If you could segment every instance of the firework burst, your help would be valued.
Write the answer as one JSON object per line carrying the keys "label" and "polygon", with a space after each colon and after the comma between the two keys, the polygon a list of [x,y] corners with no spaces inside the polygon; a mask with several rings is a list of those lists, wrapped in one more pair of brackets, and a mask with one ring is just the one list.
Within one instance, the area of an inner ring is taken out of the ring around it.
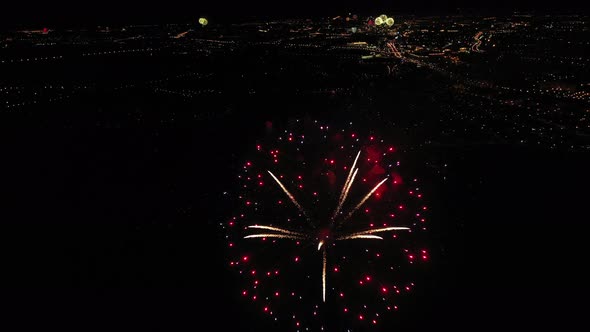
{"label": "firework burst", "polygon": [[379,326],[387,312],[394,312],[401,298],[413,288],[411,267],[428,260],[428,251],[417,243],[417,233],[424,233],[427,208],[417,181],[404,175],[395,148],[373,135],[362,135],[351,130],[334,130],[317,122],[292,121],[285,131],[270,134],[269,139],[256,144],[254,158],[245,162],[240,176],[239,213],[222,225],[226,228],[230,258],[230,266],[238,272],[244,282],[241,294],[280,325],[287,324],[298,330],[337,330],[362,325]]}

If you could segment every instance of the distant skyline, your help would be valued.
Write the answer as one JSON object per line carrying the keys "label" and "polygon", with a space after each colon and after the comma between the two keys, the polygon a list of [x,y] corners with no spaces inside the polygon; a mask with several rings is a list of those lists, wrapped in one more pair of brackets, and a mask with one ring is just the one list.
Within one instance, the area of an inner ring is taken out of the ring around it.
{"label": "distant skyline", "polygon": [[0,16],[0,25],[7,27],[40,26],[71,26],[105,24],[189,22],[202,15],[213,18],[212,22],[237,19],[262,18],[312,17],[335,15],[349,12],[364,15],[385,12],[392,14],[411,14],[422,15],[468,13],[477,14],[508,14],[514,11],[530,11],[541,14],[552,13],[570,13],[587,14],[589,5],[576,0],[564,0],[547,5],[534,0],[518,0],[480,1],[454,0],[447,1],[423,0],[402,1],[386,0],[325,0],[271,1],[265,0],[237,1],[168,0],[158,3],[136,0],[105,0],[98,2],[80,2],[69,0],[58,0],[50,1],[33,0],[24,2],[17,2],[10,4],[11,10],[3,10]]}

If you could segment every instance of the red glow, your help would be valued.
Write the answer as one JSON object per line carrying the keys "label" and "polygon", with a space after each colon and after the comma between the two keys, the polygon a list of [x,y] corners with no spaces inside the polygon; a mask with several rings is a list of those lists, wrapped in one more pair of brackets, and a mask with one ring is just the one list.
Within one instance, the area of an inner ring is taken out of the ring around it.
{"label": "red glow", "polygon": [[299,257],[295,257],[295,262],[298,262],[299,261]]}
{"label": "red glow", "polygon": [[251,272],[252,275],[255,275],[256,273],[255,269],[254,271],[253,269]]}
{"label": "red glow", "polygon": [[346,308],[344,308],[344,312],[348,312],[348,309]]}
{"label": "red glow", "polygon": [[338,272],[339,271],[338,267],[334,267],[334,272]]}
{"label": "red glow", "polygon": [[243,256],[242,260],[244,261],[248,261],[248,256]]}
{"label": "red glow", "polygon": [[279,292],[275,292],[275,296],[278,297],[279,296]]}
{"label": "red glow", "polygon": [[366,276],[366,280],[369,281],[371,280],[371,277],[370,276]]}
{"label": "red glow", "polygon": [[359,315],[359,320],[363,320],[364,319],[362,315]]}
{"label": "red glow", "polygon": [[340,297],[344,297],[344,294],[342,293],[340,293]]}
{"label": "red glow", "polygon": [[396,172],[392,172],[391,175],[391,176],[393,180],[393,184],[402,184],[403,182],[403,180],[401,176]]}
{"label": "red glow", "polygon": [[387,292],[387,288],[383,287],[382,290],[383,293],[386,293]]}
{"label": "red glow", "polygon": [[394,147],[389,147],[388,151],[391,152],[393,152],[394,151]]}
{"label": "red glow", "polygon": [[233,247],[233,243],[229,243],[229,247]]}

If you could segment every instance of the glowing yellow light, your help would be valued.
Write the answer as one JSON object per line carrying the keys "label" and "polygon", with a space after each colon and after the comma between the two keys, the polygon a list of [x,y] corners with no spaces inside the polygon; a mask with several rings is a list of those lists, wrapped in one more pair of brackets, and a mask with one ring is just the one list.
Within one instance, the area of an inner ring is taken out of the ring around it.
{"label": "glowing yellow light", "polygon": [[383,24],[383,19],[381,17],[377,17],[375,20],[375,25],[377,25],[378,26]]}
{"label": "glowing yellow light", "polygon": [[208,20],[205,18],[201,17],[200,19],[199,17],[198,23],[202,25],[202,26],[206,26],[208,24]]}
{"label": "glowing yellow light", "polygon": [[394,23],[394,19],[390,17],[385,20],[385,24],[389,26],[390,28]]}
{"label": "glowing yellow light", "polygon": [[377,18],[381,18],[382,22],[385,22],[387,19],[388,18],[387,15],[383,14],[381,15]]}

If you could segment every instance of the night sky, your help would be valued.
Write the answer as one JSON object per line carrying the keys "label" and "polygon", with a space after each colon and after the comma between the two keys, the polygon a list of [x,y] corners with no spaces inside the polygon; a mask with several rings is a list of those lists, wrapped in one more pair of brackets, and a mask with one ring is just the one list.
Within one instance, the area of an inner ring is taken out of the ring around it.
{"label": "night sky", "polygon": [[540,6],[537,1],[530,0],[470,1],[466,0],[438,1],[433,0],[403,1],[384,0],[378,1],[345,0],[339,1],[335,0],[315,1],[311,0],[293,1],[272,1],[264,0],[242,1],[200,1],[176,0],[161,2],[149,2],[136,0],[124,1],[107,0],[92,2],[82,2],[67,0],[48,1],[32,0],[31,1],[11,3],[10,10],[2,10],[0,17],[3,25],[8,27],[36,25],[63,26],[80,26],[102,24],[157,23],[191,22],[201,15],[207,15],[220,22],[270,17],[275,18],[326,16],[344,14],[351,12],[368,15],[382,12],[416,14],[432,14],[476,13],[503,14],[518,11],[530,11],[538,13],[571,13],[588,12],[588,3],[575,0],[566,0]]}
{"label": "night sky", "polygon": [[[0,121],[0,191],[8,195],[0,204],[1,305],[9,308],[0,324],[1,331],[272,331],[269,321],[240,302],[235,277],[228,272],[224,235],[218,223],[227,219],[230,204],[222,193],[236,191],[235,173],[247,155],[245,147],[265,132],[267,119],[277,121],[309,113],[322,118],[348,118],[337,102],[325,109],[312,98],[296,98],[281,114],[276,106],[285,102],[279,93],[231,100],[231,117],[208,118],[192,128],[190,121],[177,128],[148,122],[140,128],[118,121],[154,101],[144,95],[119,97],[139,105],[126,113],[109,104],[100,91],[84,102],[40,108],[34,113],[3,112],[8,120],[22,115],[22,122]],[[431,235],[432,265],[422,279],[421,288],[394,321],[395,331],[473,331],[538,330],[549,328],[560,331],[574,330],[587,313],[588,277],[579,271],[587,270],[588,198],[590,155],[501,144],[455,148],[435,148],[411,155],[415,163],[437,165],[434,155],[448,161],[448,182],[424,166],[432,196],[433,226]],[[538,7],[535,1],[491,1],[481,4],[465,0],[367,1],[363,0],[233,1],[172,0],[159,2],[106,0],[97,2],[31,0],[18,2],[0,11],[0,28],[37,28],[94,27],[104,25],[196,22],[197,17],[208,16],[212,24],[256,19],[293,18],[342,15],[347,13],[440,15],[461,14],[503,15],[518,10],[540,13],[587,12],[588,5],[575,0],[556,1],[553,7]],[[37,70],[27,77],[19,67],[11,67],[17,82],[37,82],[42,76]],[[103,116],[122,129],[102,128],[97,123]],[[178,103],[162,98],[157,105],[172,110]],[[165,119],[168,113],[143,112],[147,118]],[[27,116],[50,119],[49,124],[28,122]],[[225,103],[205,110],[223,114]],[[165,73],[168,61],[151,70]],[[242,65],[246,72],[262,71],[255,66]],[[79,106],[96,105],[96,114]],[[216,72],[220,78],[237,66]],[[207,113],[187,103],[186,110]],[[409,81],[407,90],[415,89]]]}

